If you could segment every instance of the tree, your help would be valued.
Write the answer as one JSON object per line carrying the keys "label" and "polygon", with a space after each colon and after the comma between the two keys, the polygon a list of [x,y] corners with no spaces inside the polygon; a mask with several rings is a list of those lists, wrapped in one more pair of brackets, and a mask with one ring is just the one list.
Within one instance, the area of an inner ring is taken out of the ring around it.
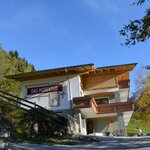
{"label": "tree", "polygon": [[148,83],[147,79],[148,80],[150,75],[150,71],[145,68],[145,66],[141,65],[143,66],[139,66],[136,70],[135,72],[135,76],[134,83],[135,83],[134,87],[133,98],[134,100],[138,100],[142,94],[144,90],[148,85],[147,83]]}
{"label": "tree", "polygon": [[[18,53],[17,51],[13,51],[5,52],[1,46],[0,49],[0,90],[5,91],[17,96],[20,96],[21,92],[21,84],[18,82],[14,80],[12,80],[5,78],[6,75],[15,74],[24,72],[28,72],[35,71],[34,66],[28,63],[24,58],[20,58]],[[8,105],[7,100],[3,99],[5,98],[0,97],[0,115],[1,115],[11,120],[12,121],[14,121],[18,110],[12,106],[10,105]],[[1,119],[0,121],[0,125],[2,123]]]}
{"label": "tree", "polygon": [[133,114],[132,119],[140,120],[144,123],[149,123],[150,125],[150,71],[146,69],[148,68],[146,67],[147,68],[143,67],[140,67],[137,71],[136,73],[135,86],[136,84],[135,89],[134,95],[135,107],[135,112]]}
{"label": "tree", "polygon": [[149,87],[145,89],[144,90],[142,94],[138,100],[136,102],[136,110],[133,115],[134,118],[138,120],[142,120],[143,123],[149,123],[150,125],[150,89]]}
{"label": "tree", "polygon": [[[126,38],[126,40],[124,44],[122,45],[129,46],[134,45],[138,43],[139,42],[145,42],[148,38],[149,40],[150,34],[150,6],[146,9],[144,17],[143,18],[134,20],[130,20],[130,23],[126,25],[124,25],[124,27],[119,31],[121,36],[125,36]],[[137,6],[141,5],[147,1],[150,2],[149,0],[137,0],[139,1],[132,4],[135,5],[139,5]]]}

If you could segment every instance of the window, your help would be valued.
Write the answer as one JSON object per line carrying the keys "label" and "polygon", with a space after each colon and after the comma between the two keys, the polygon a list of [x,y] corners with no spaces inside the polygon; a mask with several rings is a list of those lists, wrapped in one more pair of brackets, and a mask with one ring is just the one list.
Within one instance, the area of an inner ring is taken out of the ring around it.
{"label": "window", "polygon": [[109,98],[98,98],[94,100],[97,102],[95,103],[100,104],[108,104],[109,102]]}
{"label": "window", "polygon": [[50,96],[49,101],[49,106],[51,107],[55,107],[60,105],[59,93],[55,92],[51,92],[53,93],[50,93],[49,98]]}

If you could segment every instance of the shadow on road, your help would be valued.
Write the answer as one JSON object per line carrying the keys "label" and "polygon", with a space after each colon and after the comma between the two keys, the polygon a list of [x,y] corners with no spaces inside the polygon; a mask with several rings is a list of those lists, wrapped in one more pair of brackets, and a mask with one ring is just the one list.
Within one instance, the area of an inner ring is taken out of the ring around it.
{"label": "shadow on road", "polygon": [[95,142],[85,142],[87,141],[82,142],[72,145],[57,145],[53,146],[37,144],[29,144],[25,143],[21,144],[13,143],[10,144],[10,149],[8,150],[71,150],[85,150],[85,149],[89,150],[104,149],[108,150],[115,149],[113,150],[124,149],[128,149],[132,150],[137,149],[141,149],[146,150],[150,149],[150,137],[146,137],[146,136],[144,137],[97,137],[97,141]]}

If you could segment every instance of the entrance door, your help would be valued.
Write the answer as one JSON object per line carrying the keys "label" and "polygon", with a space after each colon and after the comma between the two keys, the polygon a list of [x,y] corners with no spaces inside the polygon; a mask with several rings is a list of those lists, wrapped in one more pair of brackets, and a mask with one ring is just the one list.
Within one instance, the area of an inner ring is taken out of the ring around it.
{"label": "entrance door", "polygon": [[94,125],[92,121],[88,121],[87,124],[87,134],[94,133]]}

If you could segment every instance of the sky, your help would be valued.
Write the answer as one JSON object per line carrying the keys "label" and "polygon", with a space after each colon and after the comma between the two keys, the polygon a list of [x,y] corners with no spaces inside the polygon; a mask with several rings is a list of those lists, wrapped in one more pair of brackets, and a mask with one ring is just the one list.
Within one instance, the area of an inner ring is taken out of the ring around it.
{"label": "sky", "polygon": [[[126,40],[119,35],[119,30],[122,29],[123,25],[129,23],[129,20],[138,19],[144,15],[145,9],[149,6],[147,2],[141,6],[137,6],[129,5],[137,0],[0,0],[0,42],[2,47],[5,51],[14,50],[18,50],[20,57],[25,57],[27,61],[35,66],[36,70],[42,70],[61,67],[84,64],[93,63],[98,67],[134,63],[138,63],[138,66],[143,65],[150,65],[150,41],[146,41],[145,43],[139,43],[135,46],[127,47],[120,45]],[[134,88],[134,80],[135,76],[133,71],[131,74],[131,92]]]}

